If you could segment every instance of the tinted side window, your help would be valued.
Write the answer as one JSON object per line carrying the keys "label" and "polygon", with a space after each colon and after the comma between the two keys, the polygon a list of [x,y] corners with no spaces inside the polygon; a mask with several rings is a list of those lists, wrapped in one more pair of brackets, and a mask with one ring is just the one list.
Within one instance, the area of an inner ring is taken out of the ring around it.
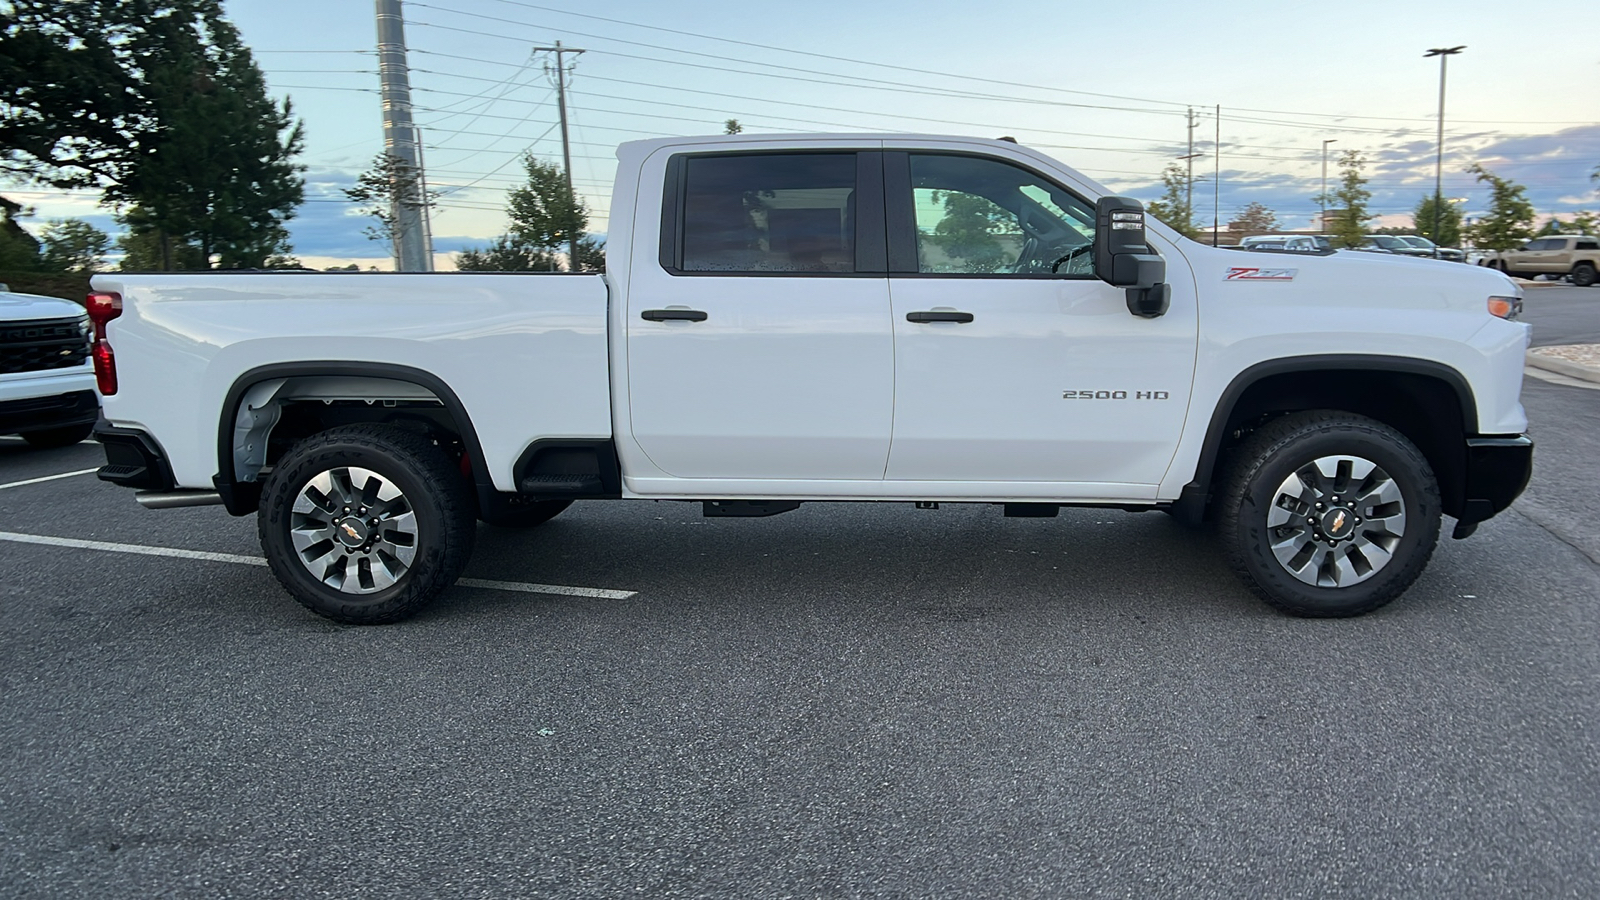
{"label": "tinted side window", "polygon": [[693,157],[686,160],[681,270],[693,272],[853,273],[856,223],[856,160],[854,152],[821,154],[772,154]]}
{"label": "tinted side window", "polygon": [[910,161],[918,271],[930,274],[1007,275],[1083,275],[1090,272],[1095,219],[1092,207],[1052,183],[1020,167],[996,160],[965,156],[911,154]]}
{"label": "tinted side window", "polygon": [[1600,250],[1600,241],[1592,240],[1579,240],[1574,249],[1581,250]]}

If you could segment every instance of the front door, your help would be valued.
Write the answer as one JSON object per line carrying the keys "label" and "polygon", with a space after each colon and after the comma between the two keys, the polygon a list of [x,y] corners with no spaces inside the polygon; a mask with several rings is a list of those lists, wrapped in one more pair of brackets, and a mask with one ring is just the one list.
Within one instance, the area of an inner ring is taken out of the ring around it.
{"label": "front door", "polygon": [[[1096,280],[1092,271],[1093,205],[1032,170],[984,156],[909,152],[885,153],[890,232],[890,289],[895,335],[896,398],[888,480],[1017,483],[1010,496],[1136,496],[1140,490],[1098,490],[1095,485],[1148,485],[1151,498],[1174,456],[1189,400],[1196,355],[1196,316],[1192,282],[1177,276],[1170,312],[1152,320],[1129,314],[1124,290]],[[1182,258],[1168,252],[1168,276],[1187,275]]]}
{"label": "front door", "polygon": [[670,476],[685,478],[882,481],[888,453],[893,411],[893,339],[885,274],[881,161],[876,152],[808,152],[679,155],[670,162],[661,259],[635,265],[628,290],[627,341],[631,433],[651,463]]}

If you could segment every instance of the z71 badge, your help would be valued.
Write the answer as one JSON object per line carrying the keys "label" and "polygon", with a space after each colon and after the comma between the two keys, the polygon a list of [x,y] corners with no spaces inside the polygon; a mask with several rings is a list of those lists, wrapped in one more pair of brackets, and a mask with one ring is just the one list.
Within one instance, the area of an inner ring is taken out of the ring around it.
{"label": "z71 badge", "polygon": [[1226,270],[1224,280],[1229,281],[1248,280],[1271,281],[1293,281],[1299,270],[1290,268],[1232,267]]}

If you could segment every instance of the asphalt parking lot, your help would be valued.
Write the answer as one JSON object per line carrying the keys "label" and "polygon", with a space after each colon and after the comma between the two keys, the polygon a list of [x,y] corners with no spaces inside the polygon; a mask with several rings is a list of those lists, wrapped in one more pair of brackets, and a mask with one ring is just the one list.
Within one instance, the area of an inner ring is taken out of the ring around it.
{"label": "asphalt parking lot", "polygon": [[[101,463],[95,444],[42,452],[0,438],[0,544],[0,894],[9,897],[1002,896],[1591,897],[1600,877],[1600,543],[1592,536],[1600,391],[1529,380],[1525,395],[1540,453],[1529,494],[1467,542],[1443,541],[1423,579],[1400,601],[1360,620],[1308,621],[1277,616],[1237,584],[1212,541],[1159,515],[1067,510],[1056,520],[1005,519],[988,506],[814,505],[769,520],[706,520],[688,503],[584,503],[530,533],[481,528],[469,578],[482,582],[604,589],[605,597],[461,586],[416,620],[383,628],[338,627],[294,605],[260,564],[253,522],[210,508],[145,512],[125,492],[78,473]],[[213,559],[16,542],[14,535],[209,552]]]}

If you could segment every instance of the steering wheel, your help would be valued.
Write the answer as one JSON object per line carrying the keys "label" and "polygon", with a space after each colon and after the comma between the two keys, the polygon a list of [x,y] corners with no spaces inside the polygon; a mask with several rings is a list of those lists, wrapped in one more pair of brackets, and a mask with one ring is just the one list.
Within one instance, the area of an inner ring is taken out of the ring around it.
{"label": "steering wheel", "polygon": [[1074,248],[1056,259],[1050,266],[1050,271],[1054,274],[1059,273],[1060,266],[1093,249],[1093,243],[1087,243]]}

